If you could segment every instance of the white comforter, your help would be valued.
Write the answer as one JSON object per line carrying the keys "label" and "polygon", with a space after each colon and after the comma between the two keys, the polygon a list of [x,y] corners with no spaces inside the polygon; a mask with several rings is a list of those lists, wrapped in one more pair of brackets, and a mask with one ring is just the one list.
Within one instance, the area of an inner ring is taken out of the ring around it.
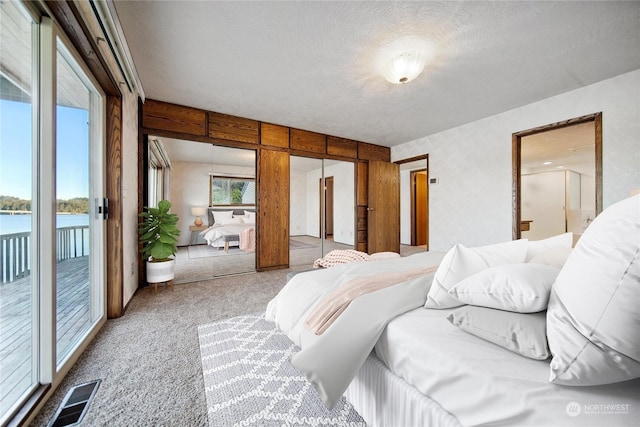
{"label": "white comforter", "polygon": [[215,224],[200,233],[207,242],[208,245],[224,246],[224,241],[219,242],[218,239],[228,235],[240,235],[244,231],[251,228],[256,227],[252,224],[227,224],[225,225]]}
{"label": "white comforter", "polygon": [[425,252],[408,257],[355,263],[299,274],[293,277],[268,305],[266,315],[267,319],[273,320],[302,350],[291,358],[292,364],[306,375],[310,382],[314,384],[327,407],[332,408],[351,382],[375,344],[387,323],[397,316],[424,304],[433,278],[433,273],[410,280],[360,297],[353,301],[341,316],[322,335],[316,336],[305,328],[304,323],[309,313],[326,294],[357,277],[372,276],[380,273],[410,270],[417,267],[438,265],[445,254]]}

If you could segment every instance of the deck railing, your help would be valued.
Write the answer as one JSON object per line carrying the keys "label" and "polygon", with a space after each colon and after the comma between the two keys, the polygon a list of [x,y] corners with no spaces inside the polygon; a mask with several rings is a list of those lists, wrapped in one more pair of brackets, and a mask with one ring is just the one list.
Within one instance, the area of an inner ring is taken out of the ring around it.
{"label": "deck railing", "polygon": [[[29,275],[31,271],[31,255],[32,239],[31,232],[16,233],[0,235],[0,283],[8,283],[18,279],[23,278]],[[89,255],[89,225],[72,226],[57,228],[56,232],[57,236],[56,255],[58,261],[78,257]]]}

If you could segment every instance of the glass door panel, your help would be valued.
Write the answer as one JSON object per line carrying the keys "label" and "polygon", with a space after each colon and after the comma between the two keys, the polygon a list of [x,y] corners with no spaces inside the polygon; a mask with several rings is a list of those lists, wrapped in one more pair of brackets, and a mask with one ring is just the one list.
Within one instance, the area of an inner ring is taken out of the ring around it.
{"label": "glass door panel", "polygon": [[290,240],[289,244],[290,252],[290,266],[306,266],[311,267],[316,259],[321,258],[323,253],[322,248],[323,241],[321,237],[322,217],[321,201],[319,189],[322,182],[322,159],[311,158],[296,156],[290,156]]}
{"label": "glass door panel", "polygon": [[334,250],[354,249],[355,243],[355,196],[354,163],[334,160],[324,160],[323,170],[324,180],[324,223],[325,229],[322,245],[324,255]]}
{"label": "glass door panel", "polygon": [[99,273],[101,252],[100,247],[102,220],[95,217],[94,201],[102,196],[99,176],[100,162],[94,161],[94,157],[100,157],[102,140],[100,136],[100,123],[101,107],[100,96],[88,81],[86,75],[73,59],[59,38],[57,45],[56,116],[56,248],[56,365],[60,365],[81,343],[93,324],[103,313],[96,301],[102,288],[102,279]]}
{"label": "glass door panel", "polygon": [[36,34],[35,24],[17,2],[0,2],[0,14],[2,18],[0,29],[0,147],[0,214],[0,425],[4,422],[37,384],[37,365],[35,340],[37,333],[35,318],[37,296],[35,276],[32,272],[32,241],[33,222],[31,213],[32,199],[32,160],[34,135],[32,125],[34,116],[32,90],[34,51],[32,47]]}

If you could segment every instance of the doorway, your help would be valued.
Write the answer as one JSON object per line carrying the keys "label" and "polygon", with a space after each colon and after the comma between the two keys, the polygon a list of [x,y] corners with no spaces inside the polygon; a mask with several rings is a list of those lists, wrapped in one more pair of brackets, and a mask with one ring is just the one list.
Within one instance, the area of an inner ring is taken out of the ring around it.
{"label": "doorway", "polygon": [[412,216],[411,227],[411,245],[414,246],[428,245],[428,175],[426,169],[410,171],[411,187],[411,212]]}
{"label": "doorway", "polygon": [[[322,179],[321,178],[319,184],[320,196],[321,199],[324,193],[324,203],[319,204],[324,207],[324,239],[332,240],[334,232],[334,219],[333,215],[334,211],[334,181],[332,176],[330,177],[325,177],[324,192],[323,191]],[[320,212],[320,224],[322,224],[322,209]]]}
{"label": "doorway", "polygon": [[574,242],[578,239],[594,218],[602,209],[602,112],[584,116],[512,134],[513,170],[513,217],[512,232],[514,240],[523,237],[535,240],[570,231],[574,233]]}
{"label": "doorway", "polygon": [[424,251],[429,249],[429,199],[430,185],[437,183],[437,179],[430,183],[429,172],[429,155],[425,154],[420,156],[394,161],[399,165],[400,183],[400,242],[402,246],[403,254],[410,254]]}

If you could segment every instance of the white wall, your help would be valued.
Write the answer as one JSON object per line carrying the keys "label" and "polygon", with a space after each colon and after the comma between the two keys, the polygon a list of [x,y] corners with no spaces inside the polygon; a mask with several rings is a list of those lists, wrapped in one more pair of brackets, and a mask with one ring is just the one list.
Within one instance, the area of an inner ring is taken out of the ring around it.
{"label": "white wall", "polygon": [[138,235],[137,231],[138,225],[138,144],[138,99],[137,94],[133,94],[123,91],[123,108],[122,115],[123,119],[122,138],[122,203],[123,261],[123,300],[125,307],[134,294],[138,286]]}
{"label": "white wall", "polygon": [[[172,204],[171,212],[179,216],[178,226],[181,232],[178,241],[179,246],[189,245],[191,236],[190,227],[196,218],[191,215],[191,207],[196,206],[209,206],[210,173],[235,174],[242,176],[255,176],[254,168],[220,165],[215,165],[203,163],[172,162],[170,177],[170,200]],[[203,216],[205,226],[208,222],[208,218]]]}
{"label": "white wall", "polygon": [[290,235],[294,236],[307,234],[307,188],[306,173],[302,171],[290,170]]}
{"label": "white wall", "polygon": [[640,69],[531,104],[393,147],[391,151],[393,161],[429,153],[429,177],[439,179],[439,184],[429,186],[430,250],[445,250],[458,242],[471,246],[511,240],[512,216],[511,139],[513,133],[568,119],[598,112],[603,112],[603,203],[605,208],[615,202],[629,196],[629,191],[640,186]]}

